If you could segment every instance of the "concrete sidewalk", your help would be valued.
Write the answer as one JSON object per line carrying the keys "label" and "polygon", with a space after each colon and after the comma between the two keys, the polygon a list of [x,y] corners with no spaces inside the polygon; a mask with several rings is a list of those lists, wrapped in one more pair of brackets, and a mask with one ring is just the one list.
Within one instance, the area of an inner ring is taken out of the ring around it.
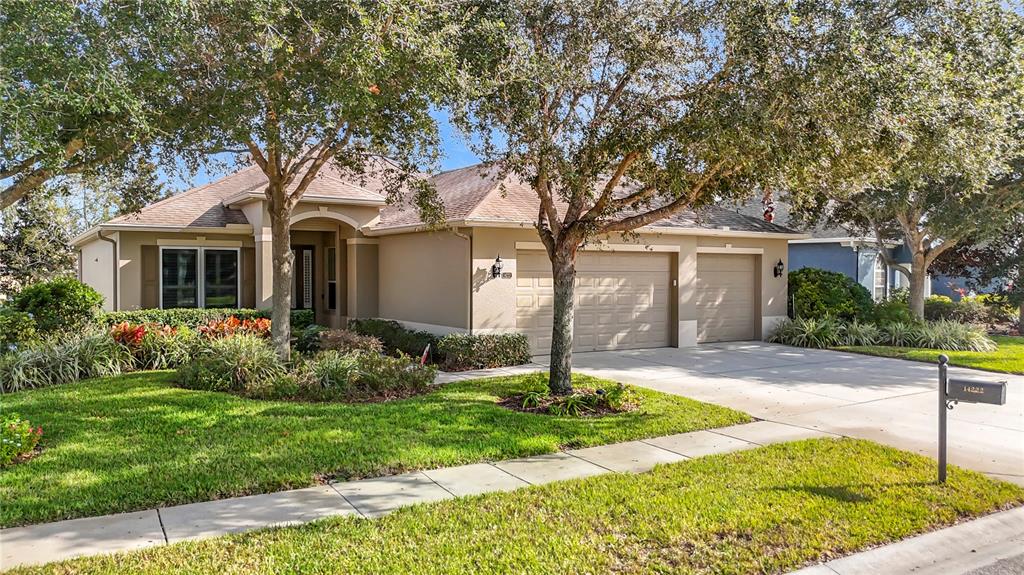
{"label": "concrete sidewalk", "polygon": [[747,424],[509,460],[421,471],[386,477],[329,484],[302,489],[183,505],[123,514],[79,519],[0,530],[0,569],[58,561],[74,557],[125,551],[275,526],[300,524],[331,516],[356,515],[373,519],[404,506],[490,492],[513,490],[522,487],[613,472],[636,473],[649,470],[656,465],[787,441],[832,435],[818,431],[764,421]]}

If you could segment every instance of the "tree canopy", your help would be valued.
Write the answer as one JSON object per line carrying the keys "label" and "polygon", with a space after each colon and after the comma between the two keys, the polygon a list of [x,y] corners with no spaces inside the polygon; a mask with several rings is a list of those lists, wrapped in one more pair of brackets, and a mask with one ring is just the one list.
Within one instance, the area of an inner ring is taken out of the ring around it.
{"label": "tree canopy", "polygon": [[533,187],[537,194],[536,228],[553,264],[555,303],[551,381],[555,392],[568,391],[573,327],[572,292],[576,251],[591,238],[610,233],[627,234],[673,214],[816,181],[816,172],[826,166],[831,172],[860,173],[861,155],[831,153],[837,145],[852,147],[851,140],[863,137],[855,122],[832,121],[838,110],[851,110],[845,116],[864,115],[862,106],[844,95],[830,35],[841,12],[830,2],[786,3],[732,0],[591,2],[517,0],[513,2],[482,2],[464,49],[467,60],[485,69],[484,81],[469,91],[453,117],[462,129],[482,139],[477,152]]}
{"label": "tree canopy", "polygon": [[38,2],[30,0],[9,0],[0,13],[0,210],[62,175],[109,173],[118,167],[129,166],[162,153],[169,167],[174,167],[175,150],[160,145],[180,138],[180,132],[196,119],[175,85],[172,57],[185,38],[186,27],[182,26],[192,7],[186,0],[128,3],[83,0],[74,2]]}
{"label": "tree canopy", "polygon": [[964,0],[955,2],[859,2],[844,20],[845,33],[836,53],[837,68],[850,84],[842,89],[868,111],[863,128],[868,137],[839,153],[878,159],[861,179],[840,174],[822,178],[817,193],[795,194],[793,207],[807,219],[824,218],[877,237],[880,249],[884,241],[897,240],[907,245],[913,259],[910,269],[887,259],[910,279],[912,312],[923,317],[924,283],[928,267],[944,252],[969,236],[978,242],[1001,232],[1012,216],[1024,209],[1024,192],[1014,164],[1024,153],[1024,18],[996,1]]}

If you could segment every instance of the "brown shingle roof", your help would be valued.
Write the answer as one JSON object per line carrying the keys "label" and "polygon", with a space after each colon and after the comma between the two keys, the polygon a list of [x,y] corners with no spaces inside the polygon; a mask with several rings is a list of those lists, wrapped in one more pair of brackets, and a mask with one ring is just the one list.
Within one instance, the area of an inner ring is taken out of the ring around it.
{"label": "brown shingle roof", "polygon": [[[536,194],[530,187],[516,177],[508,176],[503,181],[498,178],[498,167],[479,164],[435,175],[430,178],[445,206],[446,220],[451,221],[500,221],[530,224],[536,221],[539,206]],[[720,229],[724,227],[737,231],[794,234],[794,230],[720,207],[708,207],[697,212],[683,211],[655,223],[650,227],[663,228],[693,228]],[[423,225],[417,211],[410,205],[384,207],[380,223],[374,228],[380,230],[410,226]],[[565,205],[558,201],[559,212],[563,213]]]}
{"label": "brown shingle roof", "polygon": [[[140,225],[193,227],[225,227],[230,224],[249,224],[242,211],[224,206],[224,201],[247,192],[262,193],[267,183],[266,175],[255,165],[241,169],[225,177],[205,185],[194,188],[147,206],[138,212],[114,218],[107,223],[124,223]],[[310,199],[323,198],[358,201],[382,202],[385,198],[379,192],[384,184],[371,174],[364,177],[341,174],[335,166],[328,164],[323,167],[303,196]]]}

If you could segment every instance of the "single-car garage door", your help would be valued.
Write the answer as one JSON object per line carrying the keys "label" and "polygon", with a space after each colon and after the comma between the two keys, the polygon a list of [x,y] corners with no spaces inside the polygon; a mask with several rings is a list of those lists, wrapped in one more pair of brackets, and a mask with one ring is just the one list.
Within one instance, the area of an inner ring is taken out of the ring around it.
{"label": "single-car garage door", "polygon": [[757,339],[755,329],[758,310],[755,266],[757,257],[753,255],[715,254],[698,254],[696,295],[698,342],[713,342]]}
{"label": "single-car garage door", "polygon": [[[663,347],[669,345],[670,253],[608,252],[581,252],[577,260],[577,275],[575,297],[574,351],[582,351]],[[528,335],[532,352],[543,354],[550,350],[553,310],[553,289],[550,263],[546,253],[541,251],[518,251],[517,258],[516,313],[517,330]]]}

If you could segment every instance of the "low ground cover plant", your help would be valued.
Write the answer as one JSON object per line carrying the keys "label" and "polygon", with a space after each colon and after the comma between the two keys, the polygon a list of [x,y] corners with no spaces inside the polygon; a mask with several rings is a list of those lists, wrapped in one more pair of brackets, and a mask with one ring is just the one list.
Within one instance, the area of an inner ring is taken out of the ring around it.
{"label": "low ground cover plant", "polygon": [[545,374],[534,374],[530,380],[531,386],[526,392],[503,398],[500,404],[507,408],[525,412],[560,416],[583,417],[597,416],[636,411],[642,407],[642,397],[634,387],[615,382],[583,376],[579,378],[580,384],[574,386],[573,393],[566,395],[550,395]]}
{"label": "low ground cover plant", "polygon": [[530,362],[529,340],[525,335],[514,333],[485,335],[450,334],[441,338],[437,345],[440,354],[444,359],[441,367],[447,371],[459,371],[520,365]]}
{"label": "low ground cover plant", "polygon": [[198,390],[231,392],[246,395],[252,389],[285,373],[285,367],[270,344],[263,338],[249,334],[240,334],[229,337],[210,339],[189,363],[179,368],[175,378],[183,388]]}
{"label": "low ground cover plant", "polygon": [[0,468],[6,467],[31,455],[35,449],[43,434],[43,428],[38,426],[33,427],[28,420],[22,418],[16,413],[5,413],[0,415]]}
{"label": "low ground cover plant", "polygon": [[943,320],[932,322],[895,322],[879,326],[855,321],[848,323],[829,317],[819,319],[809,318],[788,319],[781,321],[767,341],[800,347],[823,348],[846,346],[862,346],[885,345],[912,348],[926,348],[953,351],[991,352],[997,349],[997,345],[982,328],[953,321]]}

